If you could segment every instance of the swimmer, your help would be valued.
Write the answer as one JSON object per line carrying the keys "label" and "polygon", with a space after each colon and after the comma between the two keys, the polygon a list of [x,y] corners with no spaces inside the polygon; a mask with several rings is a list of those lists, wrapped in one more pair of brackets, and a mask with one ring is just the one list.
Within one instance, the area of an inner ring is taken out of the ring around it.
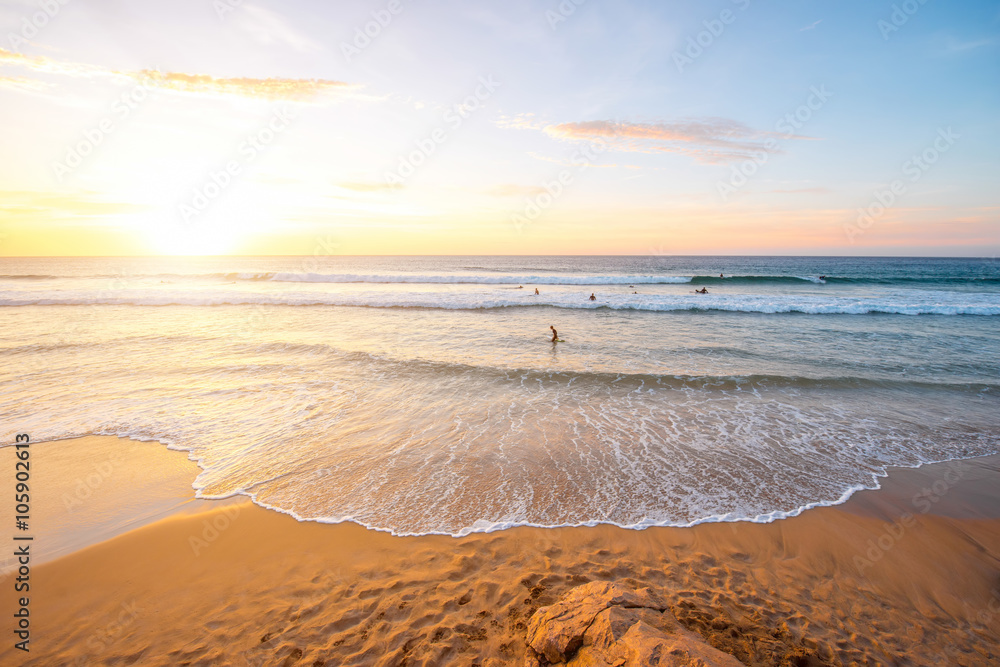
{"label": "swimmer", "polygon": [[594,301],[596,301],[596,297],[594,293],[592,293],[589,298],[589,300]]}

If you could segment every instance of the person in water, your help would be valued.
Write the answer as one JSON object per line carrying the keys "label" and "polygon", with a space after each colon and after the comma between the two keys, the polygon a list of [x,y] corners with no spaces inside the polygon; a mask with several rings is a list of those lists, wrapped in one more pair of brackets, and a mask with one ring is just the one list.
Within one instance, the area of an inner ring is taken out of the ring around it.
{"label": "person in water", "polygon": [[535,295],[539,295],[539,291],[537,287],[536,286],[534,293]]}
{"label": "person in water", "polygon": [[551,342],[555,343],[556,342],[558,341],[558,335],[557,331],[554,327],[554,326],[549,325],[552,332],[552,338]]}
{"label": "person in water", "polygon": [[596,301],[596,297],[594,293],[592,293],[589,298],[589,300],[594,301]]}
{"label": "person in water", "polygon": [[707,288],[704,287],[700,290],[695,290],[694,292],[698,294],[707,294],[708,292]]}

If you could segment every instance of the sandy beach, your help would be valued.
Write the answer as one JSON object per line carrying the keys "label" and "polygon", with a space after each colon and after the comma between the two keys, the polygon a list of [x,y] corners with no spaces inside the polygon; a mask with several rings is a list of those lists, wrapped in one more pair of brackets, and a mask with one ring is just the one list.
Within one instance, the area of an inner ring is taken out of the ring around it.
{"label": "sandy beach", "polygon": [[[553,529],[520,528],[459,538],[432,536],[401,538],[348,524],[304,523],[245,502],[192,501],[195,464],[157,444],[93,438],[33,445],[36,470],[62,470],[39,486],[35,525],[77,525],[74,545],[85,539],[98,542],[31,568],[31,654],[15,650],[9,638],[0,651],[3,665],[523,665],[526,623],[532,614],[584,582],[605,581],[657,590],[685,626],[747,665],[988,665],[1000,661],[1000,456],[891,471],[879,490],[858,492],[844,505],[814,509],[772,524],[724,523],[635,531],[606,526]],[[66,506],[89,452],[116,445],[119,452],[113,472],[77,505]],[[133,485],[140,478],[163,491],[157,504],[135,505]],[[33,543],[36,563],[45,559],[46,544],[60,544],[52,531]],[[2,614],[10,618],[13,595],[4,595]],[[5,573],[2,589],[10,590],[11,573]]]}

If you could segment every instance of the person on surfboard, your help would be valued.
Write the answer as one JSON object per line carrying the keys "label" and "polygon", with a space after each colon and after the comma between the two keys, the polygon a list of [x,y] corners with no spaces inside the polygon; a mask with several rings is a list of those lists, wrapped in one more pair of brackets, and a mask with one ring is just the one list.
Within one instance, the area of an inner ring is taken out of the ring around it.
{"label": "person on surfboard", "polygon": [[553,343],[558,342],[558,335],[557,331],[554,327],[554,326],[549,325],[552,332],[552,341]]}

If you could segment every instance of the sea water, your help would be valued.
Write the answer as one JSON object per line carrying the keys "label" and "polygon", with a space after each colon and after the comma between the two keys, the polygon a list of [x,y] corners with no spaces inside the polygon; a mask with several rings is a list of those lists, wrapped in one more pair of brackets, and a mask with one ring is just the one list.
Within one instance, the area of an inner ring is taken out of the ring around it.
{"label": "sea water", "polygon": [[[1000,452],[1000,261],[986,259],[687,257],[331,257],[0,259],[0,410],[7,433],[28,432],[35,441],[104,433],[154,441],[188,453],[203,469],[193,486],[201,498],[249,495],[256,503],[306,520],[355,523],[400,534],[460,534],[519,525],[555,526],[606,523],[635,527],[727,520],[770,521],[816,505],[839,503],[857,489],[874,487],[886,468]],[[552,344],[550,325],[565,342]]]}

